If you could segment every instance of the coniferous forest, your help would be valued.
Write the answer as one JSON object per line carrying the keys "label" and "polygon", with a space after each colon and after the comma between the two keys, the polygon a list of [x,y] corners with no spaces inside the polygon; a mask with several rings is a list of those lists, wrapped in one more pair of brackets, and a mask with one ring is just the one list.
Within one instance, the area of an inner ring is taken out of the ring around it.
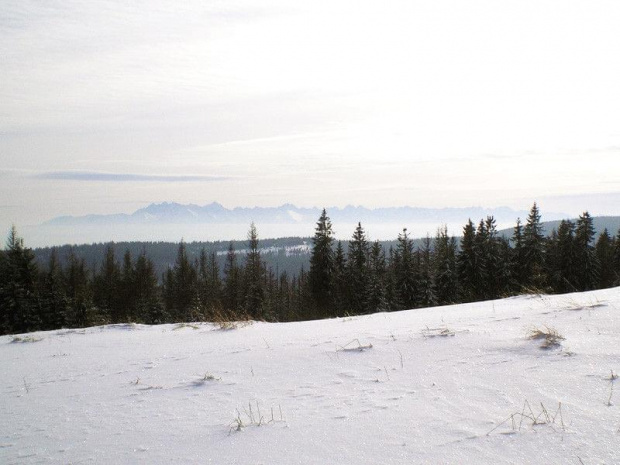
{"label": "coniferous forest", "polygon": [[518,220],[509,239],[499,236],[493,216],[467,223],[459,240],[448,235],[446,227],[440,228],[434,238],[428,237],[417,247],[406,229],[399,233],[396,245],[386,250],[379,242],[369,242],[360,223],[348,242],[336,241],[328,215],[325,209],[316,224],[309,269],[302,269],[294,275],[267,267],[260,254],[258,232],[253,223],[249,229],[246,254],[237,254],[231,241],[223,267],[215,252],[203,249],[198,259],[190,260],[184,242],[179,243],[175,264],[159,277],[153,263],[144,251],[136,255],[126,251],[121,261],[117,260],[112,244],[108,246],[103,261],[91,272],[85,262],[70,251],[62,265],[56,250],[52,249],[46,266],[38,266],[32,250],[26,247],[14,227],[10,232],[4,250],[0,252],[0,334],[128,322],[151,324],[196,321],[230,321],[248,319],[271,321],[293,321],[353,315],[486,300],[524,293],[561,293],[599,289],[620,285],[620,231],[614,236],[607,230],[601,231],[596,242],[592,218],[586,211],[574,222],[564,219],[549,237],[543,234],[540,211],[535,203],[525,222]]}

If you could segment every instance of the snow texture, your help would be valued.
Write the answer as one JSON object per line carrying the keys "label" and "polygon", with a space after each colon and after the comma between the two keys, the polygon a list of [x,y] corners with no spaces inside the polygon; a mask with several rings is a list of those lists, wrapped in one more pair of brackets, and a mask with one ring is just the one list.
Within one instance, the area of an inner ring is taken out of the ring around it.
{"label": "snow texture", "polygon": [[[209,324],[146,326],[128,324],[0,337],[0,463],[205,464],[465,464],[607,464],[620,463],[620,381],[615,379],[620,370],[620,288],[560,296],[526,296],[478,303],[320,321],[279,324],[253,323],[225,329]],[[563,339],[545,349],[543,336],[533,338],[534,330],[555,330]]]}

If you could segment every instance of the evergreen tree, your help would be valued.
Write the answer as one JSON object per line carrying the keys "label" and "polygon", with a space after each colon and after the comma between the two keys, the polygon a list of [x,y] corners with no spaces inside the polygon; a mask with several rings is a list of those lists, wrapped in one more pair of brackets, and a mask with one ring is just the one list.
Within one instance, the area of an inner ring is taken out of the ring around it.
{"label": "evergreen tree", "polygon": [[15,226],[13,226],[6,243],[6,249],[0,260],[0,329],[1,333],[16,333],[32,331],[38,329],[41,325],[41,309],[36,286],[36,280],[38,273],[32,250],[24,246],[23,240],[18,235]]}
{"label": "evergreen tree", "polygon": [[67,269],[64,275],[65,279],[65,293],[67,297],[68,304],[68,308],[66,320],[68,325],[74,327],[85,327],[99,323],[105,323],[92,310],[92,297],[90,291],[90,285],[88,275],[85,264],[83,259],[79,259],[71,248],[69,253]]}
{"label": "evergreen tree", "polygon": [[317,309],[317,316],[324,317],[329,314],[332,301],[332,283],[334,271],[334,256],[333,245],[334,241],[331,221],[327,215],[326,211],[324,208],[317,223],[313,240],[313,247],[310,258],[310,267],[308,275],[310,290],[312,297]]}
{"label": "evergreen tree", "polygon": [[126,296],[121,291],[120,267],[115,258],[114,248],[111,244],[106,247],[105,256],[99,274],[94,277],[93,284],[93,304],[111,321],[117,323],[122,320],[121,313],[121,309],[128,304],[125,300]]}
{"label": "evergreen tree", "polygon": [[476,244],[476,233],[473,222],[470,219],[463,229],[463,235],[461,241],[460,250],[457,257],[458,280],[460,285],[461,299],[464,302],[468,302],[475,301],[480,288],[481,274],[480,258]]}
{"label": "evergreen tree", "polygon": [[569,220],[562,220],[557,231],[553,231],[550,239],[548,242],[547,265],[549,280],[554,291],[563,293],[576,291],[579,285],[579,278],[577,270],[576,244],[574,235],[575,231],[575,225]]}
{"label": "evergreen tree", "polygon": [[348,302],[347,262],[343,246],[341,241],[338,241],[334,257],[334,268],[332,280],[332,302],[331,306],[333,309],[331,314],[325,316],[343,316],[349,313]]}
{"label": "evergreen tree", "polygon": [[64,279],[63,273],[58,261],[56,248],[52,248],[48,264],[47,271],[42,275],[41,284],[42,329],[50,330],[60,328],[66,325],[66,319],[68,312],[68,304],[63,285]]}
{"label": "evergreen tree", "polygon": [[615,276],[614,285],[620,285],[620,228],[614,240],[614,272]]}
{"label": "evergreen tree", "polygon": [[222,285],[220,277],[219,266],[215,252],[207,254],[204,248],[201,251],[199,263],[199,291],[200,301],[210,316],[219,313],[222,309]]}
{"label": "evergreen tree", "polygon": [[367,262],[368,262],[369,248],[363,227],[358,223],[352,238],[349,242],[347,258],[348,293],[349,309],[355,314],[360,314],[367,313],[369,307],[368,303],[369,272]]}
{"label": "evergreen tree", "polygon": [[594,240],[595,232],[592,218],[586,210],[578,219],[576,226],[575,238],[577,261],[578,268],[577,269],[579,286],[579,290],[583,291],[596,289],[599,281],[599,263],[594,248]]}
{"label": "evergreen tree", "polygon": [[545,239],[541,222],[541,216],[536,203],[534,203],[528,216],[526,224],[523,231],[523,272],[525,280],[523,283],[526,288],[540,289],[544,289],[546,285],[546,278],[544,270],[545,258]]}
{"label": "evergreen tree", "polygon": [[431,248],[431,240],[428,235],[423,242],[423,248],[419,250],[417,255],[419,258],[419,291],[420,295],[419,300],[419,304],[424,307],[431,307],[437,305],[437,300],[433,268],[433,260]]}
{"label": "evergreen tree", "polygon": [[386,257],[379,241],[375,241],[372,245],[370,251],[368,267],[369,278],[368,291],[368,310],[372,312],[382,312],[390,310],[387,298],[387,278]]}
{"label": "evergreen tree", "polygon": [[138,321],[150,324],[160,324],[167,321],[167,317],[159,297],[158,292],[157,279],[153,263],[146,255],[144,249],[137,258],[133,272],[134,291],[132,300],[134,305],[134,309],[132,313]]}
{"label": "evergreen tree", "polygon": [[484,300],[490,298],[491,290],[489,287],[491,275],[489,268],[488,270],[490,259],[490,238],[485,221],[481,219],[476,230],[474,238],[474,254],[476,259],[476,263],[473,299],[476,301]]}
{"label": "evergreen tree", "polygon": [[458,288],[458,274],[456,258],[457,245],[454,237],[449,237],[445,226],[439,229],[435,238],[434,247],[435,252],[434,257],[434,270],[436,295],[438,304],[443,305],[456,303],[458,300],[459,289]]}
{"label": "evergreen tree", "polygon": [[224,268],[224,289],[223,302],[227,313],[241,313],[240,284],[240,270],[237,264],[237,257],[232,240],[229,245]]}
{"label": "evergreen tree", "polygon": [[513,230],[512,243],[513,245],[510,260],[510,274],[511,276],[510,289],[517,292],[521,290],[528,278],[527,273],[527,266],[525,256],[525,252],[523,234],[523,227],[520,218],[518,218],[515,228]]}
{"label": "evergreen tree", "polygon": [[417,307],[418,295],[418,285],[416,273],[416,267],[413,246],[413,242],[410,238],[405,227],[402,232],[398,237],[397,247],[394,254],[393,261],[393,268],[396,304],[398,309],[410,309]]}
{"label": "evergreen tree", "polygon": [[248,244],[249,250],[246,256],[246,260],[244,272],[244,286],[245,290],[244,297],[244,306],[247,313],[255,319],[264,319],[264,313],[263,304],[265,299],[264,276],[264,270],[258,247],[259,242],[256,228],[253,222],[248,233]]}
{"label": "evergreen tree", "polygon": [[483,263],[485,283],[485,289],[480,291],[485,298],[492,299],[496,299],[500,297],[510,290],[510,279],[511,275],[510,266],[510,255],[509,243],[498,236],[495,219],[491,216],[488,216],[484,224],[484,231],[485,231],[481,254]]}
{"label": "evergreen tree", "polygon": [[201,315],[196,307],[198,294],[197,291],[197,272],[194,266],[189,260],[185,243],[182,241],[179,246],[177,254],[177,258],[174,266],[166,276],[166,284],[165,288],[166,296],[167,311],[172,317],[174,321],[187,321],[201,319]]}
{"label": "evergreen tree", "polygon": [[614,264],[614,241],[606,227],[597,240],[595,249],[598,263],[599,263],[599,277],[598,288],[608,288],[613,286],[615,281]]}

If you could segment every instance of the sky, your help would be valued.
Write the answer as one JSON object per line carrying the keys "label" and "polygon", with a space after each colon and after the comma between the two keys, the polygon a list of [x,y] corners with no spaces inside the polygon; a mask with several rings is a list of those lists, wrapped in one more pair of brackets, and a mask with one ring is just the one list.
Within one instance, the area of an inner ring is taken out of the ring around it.
{"label": "sky", "polygon": [[130,213],[153,202],[172,201],[204,205],[216,201],[226,206],[275,206],[290,202],[299,206],[389,206],[450,207],[469,206],[527,208],[536,200],[543,210],[620,215],[620,36],[617,25],[620,1],[391,0],[384,2],[333,0],[119,1],[47,1],[3,0],[0,17],[0,228],[38,224],[59,215]]}

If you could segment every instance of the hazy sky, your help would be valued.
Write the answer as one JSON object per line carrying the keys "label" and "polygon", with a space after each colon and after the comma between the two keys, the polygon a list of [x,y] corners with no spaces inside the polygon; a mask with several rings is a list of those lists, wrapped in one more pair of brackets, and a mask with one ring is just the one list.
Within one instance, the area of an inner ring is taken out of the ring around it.
{"label": "hazy sky", "polygon": [[202,204],[218,201],[226,206],[273,206],[288,202],[303,206],[471,206],[527,208],[537,199],[543,210],[620,214],[620,1],[390,0],[383,2],[354,0],[164,1],[3,0],[0,10],[0,226],[33,224],[64,214],[131,212],[151,202],[172,201]]}

